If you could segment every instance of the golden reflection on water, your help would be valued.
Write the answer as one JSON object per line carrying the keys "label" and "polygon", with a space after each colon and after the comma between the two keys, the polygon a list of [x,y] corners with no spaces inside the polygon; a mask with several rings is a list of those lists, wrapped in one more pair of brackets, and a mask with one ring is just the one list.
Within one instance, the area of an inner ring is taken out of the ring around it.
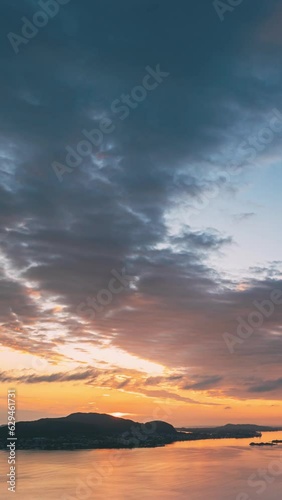
{"label": "golden reflection on water", "polygon": [[[17,493],[12,497],[22,500],[106,500],[164,500],[238,500],[238,495],[243,492],[249,496],[248,500],[277,500],[282,498],[282,445],[266,448],[249,447],[249,443],[255,439],[223,439],[176,443],[165,447],[128,450],[106,450],[38,452],[34,451],[17,452],[18,467],[17,474]],[[258,495],[255,488],[248,485],[248,478],[262,468],[266,470],[274,463],[281,463],[281,474],[272,478],[272,483],[268,484],[264,494]],[[278,433],[264,433],[263,437],[257,441],[270,441],[274,439],[282,439],[282,432]],[[0,487],[0,500],[8,500],[12,499],[2,479]],[[3,475],[7,468],[7,454],[0,452],[0,466]]]}
{"label": "golden reflection on water", "polygon": [[[186,442],[180,442],[169,445],[177,448],[181,447],[191,446],[197,448],[220,448],[234,446],[244,447],[248,446],[252,442],[260,443],[261,442],[270,442],[275,439],[282,440],[282,431],[276,432],[267,432],[263,433],[261,438],[228,439],[223,439],[205,440]],[[281,498],[282,500],[282,493]]]}

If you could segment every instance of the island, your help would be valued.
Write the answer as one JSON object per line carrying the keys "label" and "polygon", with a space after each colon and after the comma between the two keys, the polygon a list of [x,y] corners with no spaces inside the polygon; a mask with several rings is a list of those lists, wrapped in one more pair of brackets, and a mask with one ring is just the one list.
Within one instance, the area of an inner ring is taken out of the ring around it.
{"label": "island", "polygon": [[[127,419],[115,417],[106,414],[92,413],[74,413],[65,417],[55,418],[45,418],[34,421],[27,421],[17,422],[15,426],[16,448],[20,450],[75,450],[80,449],[133,448],[156,447],[174,443],[178,441],[191,441],[209,439],[260,437],[262,431],[275,431],[281,429],[252,425],[238,425],[228,424],[222,427],[208,428],[177,429],[167,422],[159,421],[151,421],[144,424]],[[11,442],[8,425],[2,425],[0,429],[0,450],[7,450],[7,439],[9,436]]]}
{"label": "island", "polygon": [[277,444],[273,442],[262,442],[258,443],[254,442],[252,442],[251,441],[250,446],[256,446],[260,447],[265,446],[276,446]]}

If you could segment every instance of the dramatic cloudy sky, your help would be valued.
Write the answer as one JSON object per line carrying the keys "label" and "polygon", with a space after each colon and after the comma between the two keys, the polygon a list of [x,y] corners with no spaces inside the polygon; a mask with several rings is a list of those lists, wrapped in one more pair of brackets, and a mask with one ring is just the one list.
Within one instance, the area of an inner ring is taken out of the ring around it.
{"label": "dramatic cloudy sky", "polygon": [[[282,423],[282,305],[277,298],[282,287],[281,235],[282,73],[281,1],[242,0],[241,4],[219,16],[211,0],[192,1],[182,0],[70,0],[31,38],[22,40],[23,16],[30,21],[40,8],[36,0],[2,0],[1,28],[0,145],[1,167],[0,340],[1,422],[5,421],[7,388],[17,388],[19,419],[68,414],[75,411],[96,411],[130,416],[141,421],[159,418],[177,424],[206,424],[234,422]],[[111,130],[75,168],[66,167],[67,146],[76,149],[84,137],[82,131],[100,128],[101,120]],[[125,111],[115,112],[123,95],[130,94],[157,65],[166,76],[155,86],[152,75],[145,80],[154,88]],[[276,303],[264,303],[266,315],[258,317],[256,306],[275,297]],[[129,285],[112,280],[117,273],[128,276]],[[238,325],[244,321],[245,327],[245,339],[238,337]],[[248,318],[259,323],[252,329]]]}

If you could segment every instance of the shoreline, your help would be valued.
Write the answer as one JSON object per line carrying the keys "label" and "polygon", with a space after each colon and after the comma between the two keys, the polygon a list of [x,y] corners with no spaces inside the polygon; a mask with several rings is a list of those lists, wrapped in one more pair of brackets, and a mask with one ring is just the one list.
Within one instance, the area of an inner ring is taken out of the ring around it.
{"label": "shoreline", "polygon": [[[167,438],[154,438],[146,443],[139,442],[139,444],[127,444],[119,442],[114,442],[114,438],[109,438],[112,442],[104,443],[96,442],[89,443],[90,439],[86,440],[89,442],[68,441],[64,438],[64,442],[60,442],[60,438],[55,440],[43,438],[32,438],[29,440],[23,438],[21,444],[21,439],[18,440],[17,445],[17,451],[65,451],[118,450],[126,450],[163,447],[180,442],[207,441],[216,441],[227,439],[248,439],[261,438],[263,433],[259,432],[249,433],[239,435],[235,433],[230,435],[210,436],[198,434],[199,435],[186,434],[178,432],[178,436]],[[6,452],[10,451],[5,446],[3,442],[0,442],[0,451]],[[281,432],[282,429],[270,429],[263,431],[264,433],[275,432]],[[267,444],[258,442],[259,443],[250,443],[250,445],[255,446],[262,447]],[[274,446],[282,443],[280,440],[272,440],[271,444]]]}

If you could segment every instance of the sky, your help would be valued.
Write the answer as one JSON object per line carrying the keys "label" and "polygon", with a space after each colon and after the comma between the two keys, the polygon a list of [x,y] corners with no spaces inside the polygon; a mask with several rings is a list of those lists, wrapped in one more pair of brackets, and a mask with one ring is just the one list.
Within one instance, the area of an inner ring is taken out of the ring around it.
{"label": "sky", "polygon": [[0,89],[0,191],[0,423],[6,422],[7,390],[17,389],[17,420],[63,416],[77,411],[107,413],[140,421],[165,420],[177,425],[218,425],[230,422],[282,425],[282,289],[281,230],[282,136],[281,1],[242,0],[233,8],[227,2],[150,0],[71,0],[63,2],[2,0],[0,57],[2,70]]}

